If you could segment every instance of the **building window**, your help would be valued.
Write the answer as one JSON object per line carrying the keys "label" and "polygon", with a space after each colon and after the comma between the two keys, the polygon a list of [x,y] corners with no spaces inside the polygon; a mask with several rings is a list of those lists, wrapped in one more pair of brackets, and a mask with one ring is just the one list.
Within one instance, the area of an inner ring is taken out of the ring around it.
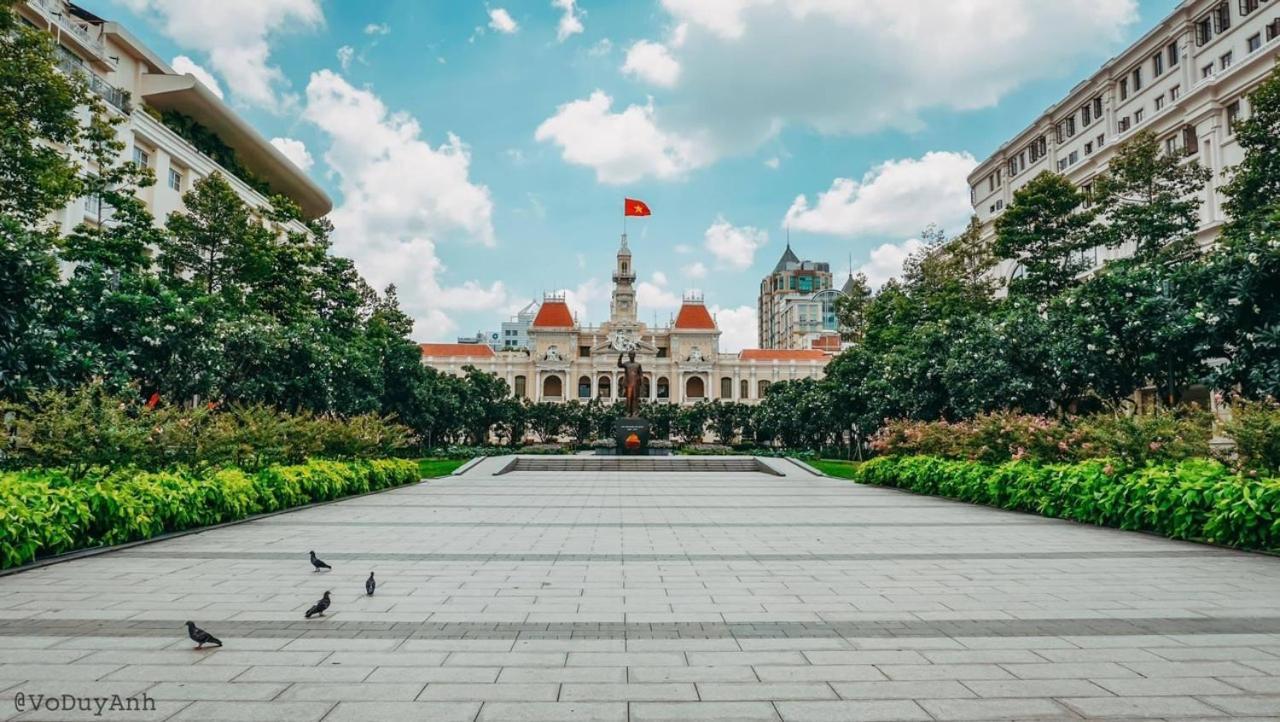
{"label": "building window", "polygon": [[[650,375],[644,375],[641,380],[641,387],[640,394],[641,398],[648,399],[652,396],[651,391],[652,390],[651,379]],[[619,395],[621,395],[621,389],[619,389]]]}
{"label": "building window", "polygon": [[182,191],[183,178],[183,174],[174,168],[170,168],[168,174],[168,186],[173,190],[180,192]]}
{"label": "building window", "polygon": [[522,375],[518,375],[514,377],[513,386],[513,395],[517,398],[524,398],[526,395],[526,386],[527,384],[526,377]]}
{"label": "building window", "polygon": [[1118,124],[1118,129],[1120,133],[1127,132],[1130,128],[1130,122],[1131,124],[1130,117],[1126,116],[1119,119]]}
{"label": "building window", "polygon": [[1232,65],[1233,59],[1233,52],[1228,52],[1219,57],[1220,69],[1224,71]]}
{"label": "building window", "polygon": [[668,358],[668,347],[660,347],[657,349],[656,356],[658,358]]}
{"label": "building window", "polygon": [[1068,161],[1068,165],[1073,165],[1078,162],[1079,156],[1078,151],[1071,151]]}
{"label": "building window", "polygon": [[739,399],[742,400],[748,399],[749,397],[750,386],[749,381],[744,379],[740,381],[739,395]]}
{"label": "building window", "polygon": [[1090,104],[1086,103],[1081,109],[1081,121],[1082,127],[1088,127],[1092,121],[1092,110]]}
{"label": "building window", "polygon": [[1213,32],[1213,21],[1212,16],[1207,16],[1199,20],[1195,25],[1196,46],[1202,46],[1206,44],[1211,40]]}
{"label": "building window", "polygon": [[1092,142],[1087,142],[1084,146],[1084,153],[1086,156],[1091,155],[1093,151],[1093,147],[1094,147]]}
{"label": "building window", "polygon": [[1166,54],[1169,67],[1171,68],[1177,65],[1179,61],[1179,56],[1177,44],[1176,42],[1171,42],[1166,49]]}
{"label": "building window", "polygon": [[1101,134],[1096,137],[1096,146],[1099,150],[1103,147],[1105,140],[1105,135]]}
{"label": "building window", "polygon": [[720,397],[723,399],[731,399],[733,391],[733,380],[729,377],[722,377],[720,385]]}
{"label": "building window", "polygon": [[1144,109],[1140,108],[1134,111],[1133,118],[1135,125],[1141,123],[1143,119],[1144,113]]}
{"label": "building window", "polygon": [[1183,149],[1186,155],[1192,155],[1198,152],[1198,140],[1195,127],[1189,125],[1184,127],[1183,132]]}
{"label": "building window", "polygon": [[668,399],[670,395],[669,388],[669,380],[665,377],[659,377],[657,381],[657,399]]}
{"label": "building window", "polygon": [[758,397],[761,398],[765,397],[771,385],[771,382],[767,380],[760,380],[757,385]]}
{"label": "building window", "polygon": [[149,167],[150,163],[150,154],[144,149],[135,145],[133,149],[133,162],[140,167]]}
{"label": "building window", "polygon": [[559,376],[552,375],[544,378],[543,391],[543,398],[560,398],[563,394],[563,383]]}
{"label": "building window", "polygon": [[1122,78],[1119,82],[1119,93],[1121,100],[1127,99],[1129,90],[1128,85],[1128,78]]}
{"label": "building window", "polygon": [[1247,15],[1258,9],[1259,5],[1259,0],[1239,0],[1239,7],[1240,15],[1243,16]]}
{"label": "building window", "polygon": [[1230,28],[1231,24],[1230,8],[1230,4],[1224,0],[1212,13],[1214,24],[1214,33],[1221,34]]}
{"label": "building window", "polygon": [[1180,96],[1180,85],[1175,85],[1170,88],[1169,92],[1169,96],[1170,102],[1176,101]]}
{"label": "building window", "polygon": [[691,399],[701,399],[705,397],[705,383],[701,377],[697,376],[691,376],[686,382],[685,397]]}
{"label": "building window", "polygon": [[1103,116],[1103,105],[1101,95],[1093,100],[1093,115],[1100,120]]}
{"label": "building window", "polygon": [[1155,109],[1157,112],[1164,108],[1165,102],[1165,95],[1160,95],[1155,97],[1154,102]]}
{"label": "building window", "polygon": [[1214,74],[1214,64],[1210,63],[1210,64],[1203,66],[1201,70],[1201,75],[1202,79],[1207,79],[1211,78]]}
{"label": "building window", "polygon": [[598,383],[598,397],[606,399],[612,397],[612,382],[610,376],[600,376]]}
{"label": "building window", "polygon": [[1177,139],[1176,136],[1170,137],[1165,140],[1165,148],[1166,154],[1172,156],[1177,154]]}
{"label": "building window", "polygon": [[589,377],[583,376],[579,378],[578,387],[578,398],[590,398],[592,385]]}
{"label": "building window", "polygon": [[578,354],[580,358],[586,358],[591,356],[591,347],[588,345],[580,345]]}
{"label": "building window", "polygon": [[1265,31],[1265,36],[1267,41],[1271,41],[1280,35],[1280,16],[1266,26]]}
{"label": "building window", "polygon": [[1135,93],[1141,90],[1142,86],[1142,75],[1141,66],[1132,70],[1132,76],[1133,90]]}
{"label": "building window", "polygon": [[1262,46],[1261,34],[1259,33],[1250,36],[1247,40],[1247,44],[1248,52],[1251,53],[1256,51]]}
{"label": "building window", "polygon": [[1152,58],[1153,77],[1159,77],[1164,71],[1164,57],[1163,53],[1156,53]]}
{"label": "building window", "polygon": [[1235,123],[1240,119],[1241,104],[1239,100],[1235,100],[1226,106],[1228,126],[1228,134],[1234,134]]}
{"label": "building window", "polygon": [[1076,130],[1075,119],[1074,115],[1066,118],[1066,131],[1068,137],[1074,137]]}

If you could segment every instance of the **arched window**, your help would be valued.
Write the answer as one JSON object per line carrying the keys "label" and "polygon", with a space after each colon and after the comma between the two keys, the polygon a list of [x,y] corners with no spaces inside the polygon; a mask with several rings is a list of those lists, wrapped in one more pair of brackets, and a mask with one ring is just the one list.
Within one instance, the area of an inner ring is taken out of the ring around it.
{"label": "arched window", "polygon": [[524,398],[527,394],[527,382],[526,377],[522,375],[514,376],[513,393],[516,398]]}
{"label": "arched window", "polygon": [[749,393],[750,389],[749,381],[745,379],[740,381],[740,399],[745,400],[751,397]]}
{"label": "arched window", "polygon": [[599,398],[606,399],[611,397],[612,393],[611,388],[612,384],[610,376],[600,376],[598,383],[598,394]]}
{"label": "arched window", "polygon": [[669,380],[665,377],[659,377],[657,380],[657,399],[667,399],[670,397],[669,388]]}
{"label": "arched window", "polygon": [[563,384],[559,376],[551,375],[544,378],[543,391],[543,398],[560,398],[563,394]]}
{"label": "arched window", "polygon": [[758,383],[758,397],[763,399],[766,395],[770,386],[770,381],[766,380],[760,380]]}
{"label": "arched window", "polygon": [[687,379],[685,392],[686,398],[697,399],[702,399],[705,395],[705,384],[702,378],[698,376],[693,376]]}
{"label": "arched window", "polygon": [[727,400],[732,398],[733,388],[732,378],[726,377],[722,377],[720,385],[720,397]]}
{"label": "arched window", "polygon": [[591,379],[587,376],[581,376],[578,383],[578,398],[590,398],[591,394]]}
{"label": "arched window", "polygon": [[640,397],[643,399],[649,399],[652,394],[651,377],[648,375],[643,375],[641,382]]}

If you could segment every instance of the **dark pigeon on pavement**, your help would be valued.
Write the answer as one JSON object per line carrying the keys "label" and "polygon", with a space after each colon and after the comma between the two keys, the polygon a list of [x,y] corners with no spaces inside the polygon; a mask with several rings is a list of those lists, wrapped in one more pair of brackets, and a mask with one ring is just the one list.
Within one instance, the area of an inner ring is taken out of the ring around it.
{"label": "dark pigeon on pavement", "polygon": [[368,596],[372,596],[374,594],[376,587],[376,583],[374,578],[374,574],[372,571],[365,583],[365,588]]}
{"label": "dark pigeon on pavement", "polygon": [[317,557],[314,551],[310,552],[310,560],[316,572],[320,571],[322,569],[331,571],[332,567]]}
{"label": "dark pigeon on pavement", "polygon": [[306,611],[305,617],[310,618],[316,615],[324,616],[324,612],[328,609],[331,603],[330,596],[330,591],[325,591],[322,598]]}
{"label": "dark pigeon on pavement", "polygon": [[196,649],[201,649],[205,643],[219,647],[223,646],[221,641],[206,631],[198,627],[191,621],[187,621],[186,625],[189,637],[198,644]]}

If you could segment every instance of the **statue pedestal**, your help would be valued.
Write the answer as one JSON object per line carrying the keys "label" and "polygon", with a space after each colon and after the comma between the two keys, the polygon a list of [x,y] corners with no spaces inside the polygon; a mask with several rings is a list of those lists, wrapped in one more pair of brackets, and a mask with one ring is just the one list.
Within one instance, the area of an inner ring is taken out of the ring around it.
{"label": "statue pedestal", "polygon": [[642,418],[630,417],[623,417],[616,420],[614,424],[614,436],[616,447],[615,453],[619,455],[649,455],[650,423]]}

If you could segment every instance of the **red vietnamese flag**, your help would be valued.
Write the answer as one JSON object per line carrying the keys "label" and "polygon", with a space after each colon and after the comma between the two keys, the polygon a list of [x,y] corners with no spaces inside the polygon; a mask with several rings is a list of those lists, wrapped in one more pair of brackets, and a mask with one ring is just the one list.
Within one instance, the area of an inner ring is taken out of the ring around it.
{"label": "red vietnamese flag", "polygon": [[650,208],[642,201],[625,197],[624,202],[624,216],[651,216]]}

